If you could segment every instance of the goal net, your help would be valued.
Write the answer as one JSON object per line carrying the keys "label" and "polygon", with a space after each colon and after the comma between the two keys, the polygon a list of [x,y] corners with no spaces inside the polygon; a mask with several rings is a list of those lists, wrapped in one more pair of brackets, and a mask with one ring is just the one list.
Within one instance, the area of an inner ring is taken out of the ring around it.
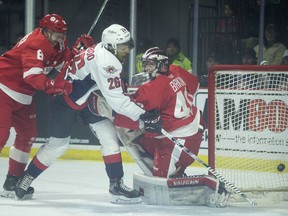
{"label": "goal net", "polygon": [[209,112],[209,120],[208,125],[209,137],[208,142],[209,148],[209,165],[241,190],[249,192],[260,192],[269,191],[288,192],[288,131],[287,127],[288,123],[288,66],[259,66],[219,65],[211,67],[209,71],[208,90]]}

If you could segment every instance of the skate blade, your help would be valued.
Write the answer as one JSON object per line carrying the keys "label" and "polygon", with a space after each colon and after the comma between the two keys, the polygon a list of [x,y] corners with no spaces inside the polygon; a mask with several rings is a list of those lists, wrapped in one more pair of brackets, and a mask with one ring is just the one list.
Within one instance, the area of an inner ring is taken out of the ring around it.
{"label": "skate blade", "polygon": [[6,198],[15,198],[15,191],[9,191],[3,190],[1,194],[1,197]]}
{"label": "skate blade", "polygon": [[15,199],[20,201],[25,200],[31,200],[33,198],[33,194],[25,194],[22,198],[18,198],[15,194]]}
{"label": "skate blade", "polygon": [[111,199],[111,203],[118,204],[138,204],[142,202],[141,197],[129,198],[123,196],[117,195],[112,195]]}

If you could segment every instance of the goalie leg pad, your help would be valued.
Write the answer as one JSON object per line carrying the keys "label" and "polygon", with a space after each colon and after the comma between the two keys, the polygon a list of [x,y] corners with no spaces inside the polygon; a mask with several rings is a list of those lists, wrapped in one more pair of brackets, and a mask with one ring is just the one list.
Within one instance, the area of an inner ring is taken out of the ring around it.
{"label": "goalie leg pad", "polygon": [[211,207],[222,208],[227,207],[229,198],[230,196],[230,192],[228,192],[224,186],[219,180],[215,179],[217,182],[216,188],[215,189],[215,193],[209,194],[206,198],[206,202],[207,206]]}
{"label": "goalie leg pad", "polygon": [[117,133],[119,138],[123,144],[123,145],[128,146],[126,145],[131,145],[134,141],[135,140],[143,134],[143,131],[141,130],[133,130],[121,127],[116,126]]}
{"label": "goalie leg pad", "polygon": [[222,193],[219,198],[218,193],[219,181],[215,177],[206,175],[191,176],[179,178],[171,179],[156,177],[150,177],[139,173],[135,173],[133,177],[133,181],[134,189],[141,191],[143,193],[142,202],[153,205],[187,205],[198,206],[221,207],[227,207],[227,197],[223,198]]}
{"label": "goalie leg pad", "polygon": [[133,145],[129,145],[125,146],[127,150],[132,157],[136,162],[137,164],[141,169],[144,173],[145,175],[152,176],[153,158],[150,158],[145,156],[141,156],[137,147],[136,148],[136,144],[131,144]]}
{"label": "goalie leg pad", "polygon": [[[124,146],[129,153],[136,162],[137,164],[146,175],[151,176],[152,176],[153,158],[151,157],[147,157],[148,153],[146,155],[144,149],[138,144],[133,142],[144,133],[140,130],[131,130],[126,128],[120,127],[116,127],[118,136]],[[143,154],[140,154],[140,147]]]}

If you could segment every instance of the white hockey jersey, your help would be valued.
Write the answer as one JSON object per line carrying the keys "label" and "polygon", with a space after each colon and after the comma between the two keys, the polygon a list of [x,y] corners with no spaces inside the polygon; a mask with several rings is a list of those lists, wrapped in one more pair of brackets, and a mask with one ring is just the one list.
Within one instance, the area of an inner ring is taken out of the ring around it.
{"label": "white hockey jersey", "polygon": [[123,68],[121,62],[100,43],[87,49],[74,57],[67,71],[68,76],[73,79],[73,92],[68,96],[66,96],[66,100],[71,107],[75,109],[81,109],[86,106],[88,98],[93,91],[100,90],[108,103],[114,111],[121,114],[129,117],[134,120],[139,119],[139,116],[145,112],[145,111],[132,101],[130,97],[124,94],[122,86],[121,73]]}

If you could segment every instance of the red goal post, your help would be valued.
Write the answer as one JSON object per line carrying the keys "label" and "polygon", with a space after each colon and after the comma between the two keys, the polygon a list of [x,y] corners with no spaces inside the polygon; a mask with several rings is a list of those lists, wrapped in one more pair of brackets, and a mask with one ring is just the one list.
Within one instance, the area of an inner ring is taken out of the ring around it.
{"label": "red goal post", "polygon": [[288,192],[288,131],[287,127],[288,123],[288,66],[230,65],[218,65],[210,68],[208,76],[208,83],[209,119],[208,130],[209,134],[208,143],[208,150],[209,166],[216,170],[231,182],[232,182],[243,191],[273,191]]}

